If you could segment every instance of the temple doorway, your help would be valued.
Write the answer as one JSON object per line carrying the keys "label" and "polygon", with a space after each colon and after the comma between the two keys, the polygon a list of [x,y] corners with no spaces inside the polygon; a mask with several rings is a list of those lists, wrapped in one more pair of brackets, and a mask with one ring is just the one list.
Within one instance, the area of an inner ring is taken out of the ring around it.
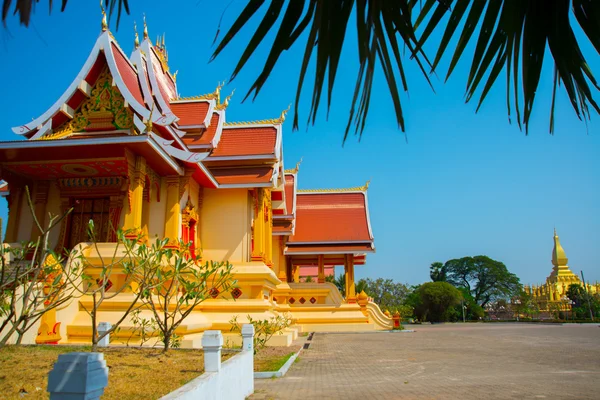
{"label": "temple doorway", "polygon": [[109,211],[110,201],[109,197],[104,197],[100,198],[89,198],[75,199],[72,203],[73,210],[69,219],[69,225],[68,248],[71,249],[78,244],[82,242],[86,242],[90,241],[87,229],[89,221],[93,219],[94,225],[94,229],[97,241],[102,242],[106,241],[110,230],[109,221]]}

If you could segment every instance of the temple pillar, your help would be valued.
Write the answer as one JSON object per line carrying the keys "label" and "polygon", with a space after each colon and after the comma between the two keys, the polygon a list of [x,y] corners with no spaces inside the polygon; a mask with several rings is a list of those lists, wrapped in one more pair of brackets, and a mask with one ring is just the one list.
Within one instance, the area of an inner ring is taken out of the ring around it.
{"label": "temple pillar", "polygon": [[180,180],[179,176],[166,176],[167,190],[167,197],[166,201],[167,207],[167,212],[165,222],[165,237],[169,239],[167,247],[177,247],[178,245],[180,222],[180,188],[179,190]]}
{"label": "temple pillar", "polygon": [[324,255],[319,255],[318,258],[318,283],[325,283],[325,276]]}
{"label": "temple pillar", "polygon": [[9,189],[10,193],[8,197],[8,209],[9,207],[8,219],[5,236],[5,242],[10,243],[18,241],[18,231],[21,211],[22,207],[24,190],[23,188],[9,183]]}
{"label": "temple pillar", "polygon": [[264,211],[265,211],[263,194],[262,189],[254,190],[253,197],[254,195],[254,214],[253,237],[252,261],[264,261],[265,253],[265,216]]}
{"label": "temple pillar", "polygon": [[346,283],[345,288],[345,292],[346,302],[351,303],[355,303],[356,301],[355,285],[354,276],[354,258],[352,254],[346,254],[345,257],[345,281]]}
{"label": "temple pillar", "polygon": [[[35,188],[33,196],[32,195],[33,211],[34,215],[42,229],[44,229],[45,222],[46,206],[48,199],[48,195],[50,183],[49,181],[37,181],[34,186]],[[43,232],[39,229],[38,225],[34,222],[32,225],[32,228],[30,237],[30,241],[36,242],[39,237]]]}
{"label": "temple pillar", "polygon": [[300,266],[298,265],[293,265],[293,282],[299,283],[300,281]]}
{"label": "temple pillar", "polygon": [[128,157],[129,167],[129,189],[128,193],[129,207],[128,211],[125,217],[124,225],[123,229],[130,232],[125,236],[130,239],[135,239],[141,231],[144,187],[146,183],[146,159],[140,156],[135,156],[135,158],[131,157]]}

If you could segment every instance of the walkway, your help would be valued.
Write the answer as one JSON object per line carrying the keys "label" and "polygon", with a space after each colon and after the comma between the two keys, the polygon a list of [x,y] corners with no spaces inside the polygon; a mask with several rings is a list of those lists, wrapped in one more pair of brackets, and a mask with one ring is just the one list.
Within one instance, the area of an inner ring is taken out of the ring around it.
{"label": "walkway", "polygon": [[600,328],[596,326],[563,326],[520,324],[446,324],[417,326],[414,333],[315,334],[309,349],[302,352],[299,359],[284,378],[255,381],[256,392],[250,399],[303,399],[365,399],[369,400],[392,399],[600,399]]}

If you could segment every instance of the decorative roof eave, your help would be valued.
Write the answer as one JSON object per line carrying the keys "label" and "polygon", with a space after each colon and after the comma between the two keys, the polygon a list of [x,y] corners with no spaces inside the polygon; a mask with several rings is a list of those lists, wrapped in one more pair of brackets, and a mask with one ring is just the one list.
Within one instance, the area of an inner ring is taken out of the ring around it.
{"label": "decorative roof eave", "polygon": [[56,113],[60,111],[61,106],[69,100],[79,88],[81,82],[85,82],[86,77],[98,58],[103,43],[102,38],[109,35],[108,31],[102,33],[94,45],[91,52],[79,73],[67,89],[49,109],[30,123],[12,128],[14,133],[20,135],[25,135],[40,127],[43,124],[53,117]]}
{"label": "decorative roof eave", "polygon": [[[219,115],[218,123],[215,132],[215,134],[211,142],[212,148],[216,148],[221,138],[223,129],[223,125],[226,118],[226,112],[224,109],[216,111]],[[210,123],[215,105],[215,101],[213,100],[210,105],[204,124],[208,127]]]}
{"label": "decorative roof eave", "polygon": [[171,168],[177,175],[184,175],[184,172],[180,165],[165,151],[154,135],[137,135],[135,136],[107,136],[96,138],[68,139],[42,141],[38,140],[32,141],[22,141],[22,140],[7,142],[0,142],[0,149],[13,149],[40,148],[49,149],[54,147],[77,146],[93,146],[109,144],[131,144],[147,142],[161,157]]}
{"label": "decorative roof eave", "polygon": [[130,59],[133,64],[136,68],[138,74],[138,78],[144,99],[148,108],[151,110],[155,103],[153,98],[147,77],[148,72],[147,72],[145,56],[139,46],[131,53]]}
{"label": "decorative roof eave", "polygon": [[[139,79],[139,71],[124,54],[108,30],[105,30],[98,38],[87,60],[75,79],[59,99],[44,113],[39,117],[33,121],[27,124],[13,128],[13,132],[20,135],[25,135],[40,127],[55,115],[63,110],[63,107],[75,93],[77,91],[90,85],[84,80],[95,63],[102,50],[115,85],[121,93],[129,106],[144,119],[148,119],[152,116],[152,121],[160,125],[165,125],[165,123],[170,123],[168,115],[160,115],[160,113],[151,113],[150,109],[146,108],[145,104],[140,104],[128,89],[120,73],[115,60],[114,51],[112,44],[114,44],[116,49],[122,53],[123,58],[137,73],[138,81]],[[143,93],[145,98],[148,95]]]}
{"label": "decorative roof eave", "polygon": [[292,105],[289,105],[287,109],[283,110],[278,118],[260,120],[252,121],[246,121],[226,122],[224,125],[228,128],[236,128],[259,127],[274,127],[281,126],[285,120],[287,113]]}
{"label": "decorative roof eave", "polygon": [[162,95],[154,69],[152,65],[153,61],[151,55],[152,52],[156,53],[149,39],[145,39],[140,46],[141,50],[146,53],[146,69],[150,83],[151,91],[165,119],[166,124],[170,124],[179,120],[179,119],[172,111],[169,104],[169,99],[165,99]]}

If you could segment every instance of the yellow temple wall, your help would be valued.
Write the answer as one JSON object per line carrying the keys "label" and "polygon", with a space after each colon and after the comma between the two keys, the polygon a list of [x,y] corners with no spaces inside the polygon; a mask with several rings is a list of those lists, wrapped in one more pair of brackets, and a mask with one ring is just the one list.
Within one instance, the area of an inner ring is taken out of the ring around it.
{"label": "yellow temple wall", "polygon": [[167,193],[166,188],[166,184],[163,183],[164,179],[161,179],[160,190],[160,201],[157,202],[156,193],[153,189],[151,192],[151,197],[149,214],[148,229],[149,239],[154,239],[157,235],[160,239],[164,237],[165,230],[166,214],[167,211],[166,204]]}
{"label": "yellow temple wall", "polygon": [[279,277],[281,277],[280,272],[285,269],[285,259],[283,255],[283,249],[281,245],[281,241],[279,236],[274,236],[272,242],[272,246],[273,252],[272,256],[273,270],[275,274]]}
{"label": "yellow temple wall", "polygon": [[208,189],[204,188],[203,205],[201,210],[201,217],[200,232],[203,251],[202,256],[203,260],[228,261],[235,263],[244,262],[248,260],[249,251],[248,247],[250,231],[249,232],[250,221],[247,189]]}

